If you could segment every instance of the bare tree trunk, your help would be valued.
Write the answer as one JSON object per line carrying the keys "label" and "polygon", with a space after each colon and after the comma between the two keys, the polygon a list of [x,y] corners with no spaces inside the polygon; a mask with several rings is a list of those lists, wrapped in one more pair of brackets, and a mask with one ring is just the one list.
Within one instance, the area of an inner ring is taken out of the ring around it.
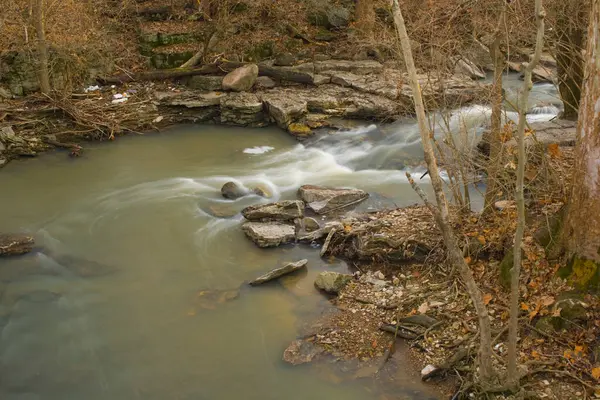
{"label": "bare tree trunk", "polygon": [[505,57],[501,50],[503,28],[505,24],[506,9],[504,5],[501,14],[490,51],[491,56],[494,64],[494,77],[492,97],[491,132],[489,139],[490,151],[487,172],[487,187],[485,195],[484,208],[485,213],[494,211],[494,204],[496,200],[498,192],[499,177],[502,145],[501,135],[503,94],[503,74],[505,66]]}
{"label": "bare tree trunk", "polygon": [[39,64],[38,69],[38,74],[41,92],[44,94],[49,94],[51,90],[49,75],[48,58],[48,50],[45,36],[43,10],[43,0],[34,0],[32,7],[32,15],[37,37],[37,44],[38,60]]}
{"label": "bare tree trunk", "polygon": [[517,178],[515,195],[516,199],[518,216],[517,227],[515,236],[513,266],[511,273],[510,313],[508,343],[508,384],[518,386],[519,378],[517,366],[517,353],[519,302],[519,282],[521,262],[521,248],[525,226],[524,176],[526,162],[525,143],[525,134],[526,116],[529,94],[532,87],[532,74],[541,57],[544,39],[544,24],[545,12],[542,5],[542,0],[535,0],[535,8],[537,31],[535,52],[529,63],[524,63],[523,67],[525,78],[519,103],[519,118],[517,130],[518,150],[518,157]]}
{"label": "bare tree trunk", "polygon": [[480,291],[458,245],[457,239],[448,221],[448,207],[443,188],[443,183],[440,176],[431,141],[432,133],[428,126],[420,86],[418,81],[416,68],[414,64],[411,47],[404,20],[397,0],[393,0],[394,21],[408,72],[414,100],[424,153],[424,157],[428,167],[436,199],[437,207],[430,206],[443,237],[451,262],[459,271],[478,315],[480,330],[479,375],[480,380],[483,385],[490,385],[494,372],[492,364],[491,331],[489,316]]}
{"label": "bare tree trunk", "polygon": [[564,106],[564,110],[562,118],[576,120],[577,118],[583,81],[584,63],[582,51],[584,45],[585,29],[584,25],[587,8],[587,2],[582,0],[571,0],[564,4],[564,8],[557,13],[556,27],[555,28],[556,42],[555,49],[559,82],[559,90]]}
{"label": "bare tree trunk", "polygon": [[579,113],[578,128],[578,142],[576,151],[573,187],[563,233],[567,250],[567,254],[570,258],[570,267],[575,271],[586,274],[589,281],[599,280],[600,274],[600,111],[600,0],[593,0],[592,12],[590,16],[589,28],[587,36],[587,60],[584,84]]}

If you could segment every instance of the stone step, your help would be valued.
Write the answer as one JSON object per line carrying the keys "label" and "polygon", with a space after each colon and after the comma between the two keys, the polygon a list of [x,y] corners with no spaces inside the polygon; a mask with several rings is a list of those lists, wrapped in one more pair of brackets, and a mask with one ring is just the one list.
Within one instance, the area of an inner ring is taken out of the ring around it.
{"label": "stone step", "polygon": [[201,45],[200,41],[193,43],[181,43],[155,47],[150,52],[143,54],[149,57],[152,66],[157,69],[167,69],[179,67],[193,56],[197,52]]}

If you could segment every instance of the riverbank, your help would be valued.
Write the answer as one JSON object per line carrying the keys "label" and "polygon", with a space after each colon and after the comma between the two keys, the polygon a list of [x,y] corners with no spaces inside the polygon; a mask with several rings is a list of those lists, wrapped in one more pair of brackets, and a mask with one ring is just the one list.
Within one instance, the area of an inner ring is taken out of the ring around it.
{"label": "riverbank", "polygon": [[[338,308],[336,313],[326,315],[312,324],[313,329],[292,342],[282,356],[290,364],[320,363],[332,358],[343,363],[356,360],[355,375],[377,377],[398,345],[397,340],[405,341],[410,347],[423,380],[434,383],[446,382],[442,389],[453,399],[484,395],[471,385],[478,333],[476,313],[455,271],[447,264],[441,235],[429,210],[424,206],[413,206],[374,213],[353,215],[342,219],[343,226],[327,236],[321,255],[340,257],[352,263],[356,272],[352,275],[329,272],[322,273],[315,281],[316,287],[334,296],[330,301]],[[528,221],[523,249],[520,352],[519,363],[524,367],[523,380],[526,398],[567,399],[593,398],[597,392],[597,364],[600,360],[598,297],[581,290],[587,283],[583,271],[570,275],[552,255],[553,244],[559,240],[556,234],[566,194],[555,185],[569,180],[573,149],[569,145],[557,147],[542,156],[545,161],[531,159],[529,168],[536,164],[537,176],[529,176]],[[451,210],[451,221],[488,308],[493,330],[495,365],[503,372],[507,333],[509,285],[516,208],[510,200],[497,202],[497,212],[484,215]],[[495,398],[515,398],[500,389]]]}
{"label": "riverbank", "polygon": [[[14,100],[7,100],[0,104],[0,127],[6,130],[0,140],[4,145],[0,152],[0,166],[17,157],[29,157],[54,147],[73,148],[73,144],[89,140],[112,140],[121,134],[159,131],[167,126],[183,123],[210,123],[256,127],[275,124],[299,139],[307,138],[320,128],[341,128],[340,119],[354,119],[363,121],[390,122],[412,113],[411,94],[403,72],[375,61],[324,60],[304,63],[288,67],[268,66],[270,75],[280,77],[272,79],[267,76],[249,76],[249,87],[225,91],[222,83],[225,75],[237,70],[227,63],[215,66],[210,75],[199,75],[158,82],[132,82],[120,85],[94,86],[65,98],[49,98],[37,95]],[[486,99],[489,87],[464,75],[446,77],[439,80],[423,75],[422,82],[424,96],[432,108],[454,108]],[[307,79],[304,84],[288,80],[298,80],[298,75]]]}

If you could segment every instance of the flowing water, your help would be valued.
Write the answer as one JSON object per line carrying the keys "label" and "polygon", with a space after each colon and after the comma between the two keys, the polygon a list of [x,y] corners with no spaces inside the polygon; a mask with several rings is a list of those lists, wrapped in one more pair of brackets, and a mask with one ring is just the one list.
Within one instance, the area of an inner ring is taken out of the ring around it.
{"label": "flowing water", "polygon": [[[275,128],[249,129],[214,126],[185,126],[165,133],[122,138],[113,143],[89,145],[83,158],[70,161],[62,152],[47,154],[26,162],[14,162],[0,173],[0,228],[2,232],[31,232],[40,246],[37,252],[21,257],[0,260],[0,398],[8,400],[25,399],[300,399],[311,398],[376,399],[387,394],[402,399],[437,398],[430,389],[419,382],[418,371],[407,362],[392,378],[395,384],[380,385],[370,380],[340,381],[319,368],[286,366],[281,359],[284,348],[303,331],[303,326],[331,306],[312,286],[315,275],[322,270],[348,271],[344,262],[320,260],[316,249],[301,245],[268,250],[258,249],[239,230],[241,217],[218,218],[213,215],[223,212],[234,214],[248,204],[294,198],[298,186],[307,184],[359,187],[375,194],[361,209],[418,202],[401,169],[420,157],[421,150],[414,121],[407,120],[384,126],[362,126],[300,144]],[[303,258],[309,259],[308,271],[259,288],[248,288],[242,283],[284,262]],[[452,130],[467,124],[472,139],[480,134],[489,115],[488,107],[475,106],[456,111],[448,123]],[[530,120],[548,120],[556,114],[553,87],[536,86]],[[249,188],[260,187],[271,195],[269,201],[253,195],[233,201],[221,199],[219,188],[231,179]]]}

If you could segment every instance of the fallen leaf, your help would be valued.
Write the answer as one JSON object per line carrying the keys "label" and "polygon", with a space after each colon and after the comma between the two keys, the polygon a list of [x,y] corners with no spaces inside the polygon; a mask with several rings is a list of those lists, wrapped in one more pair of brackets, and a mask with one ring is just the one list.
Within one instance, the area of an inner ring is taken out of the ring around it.
{"label": "fallen leaf", "polygon": [[550,154],[551,158],[560,158],[561,154],[560,148],[558,144],[557,143],[553,143],[548,145],[548,153]]}
{"label": "fallen leaf", "polygon": [[574,349],[574,353],[577,355],[579,355],[583,354],[584,350],[584,346],[578,345],[576,345]]}
{"label": "fallen leaf", "polygon": [[351,232],[352,231],[352,227],[349,225],[345,225],[344,227],[344,231],[347,233]]}
{"label": "fallen leaf", "polygon": [[560,317],[561,315],[561,313],[562,309],[560,308],[558,308],[554,310],[552,314],[553,317]]}
{"label": "fallen leaf", "polygon": [[481,245],[485,245],[486,244],[486,240],[484,236],[481,235],[477,237],[477,239]]}
{"label": "fallen leaf", "polygon": [[485,294],[483,297],[484,304],[487,305],[489,304],[493,297],[491,294]]}
{"label": "fallen leaf", "polygon": [[550,296],[543,296],[541,299],[541,301],[544,306],[548,306],[554,303],[555,300],[554,297]]}
{"label": "fallen leaf", "polygon": [[465,257],[465,259],[464,259],[466,264],[470,265],[472,260],[471,257],[467,256],[469,257]]}
{"label": "fallen leaf", "polygon": [[592,369],[591,374],[593,378],[599,381],[600,381],[600,367],[596,367]]}
{"label": "fallen leaf", "polygon": [[419,313],[424,314],[429,310],[429,306],[428,306],[427,302],[424,302],[418,309]]}
{"label": "fallen leaf", "polygon": [[531,356],[536,359],[539,359],[540,357],[540,353],[535,350],[534,349],[531,353]]}
{"label": "fallen leaf", "polygon": [[529,306],[525,303],[521,303],[521,310],[527,311],[529,310]]}
{"label": "fallen leaf", "polygon": [[377,346],[377,344],[378,344],[376,339],[375,340],[374,339],[372,343],[372,347],[374,350]]}

